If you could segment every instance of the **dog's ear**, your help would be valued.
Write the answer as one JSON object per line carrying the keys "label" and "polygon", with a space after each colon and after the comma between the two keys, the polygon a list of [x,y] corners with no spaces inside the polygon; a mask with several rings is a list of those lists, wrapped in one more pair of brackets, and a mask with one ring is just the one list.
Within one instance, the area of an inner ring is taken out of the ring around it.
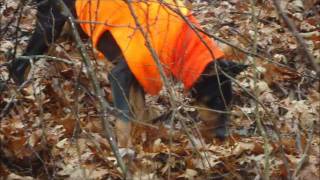
{"label": "dog's ear", "polygon": [[233,77],[237,76],[240,73],[248,68],[248,65],[243,64],[228,60],[217,60],[216,62],[220,69],[220,70],[229,75]]}

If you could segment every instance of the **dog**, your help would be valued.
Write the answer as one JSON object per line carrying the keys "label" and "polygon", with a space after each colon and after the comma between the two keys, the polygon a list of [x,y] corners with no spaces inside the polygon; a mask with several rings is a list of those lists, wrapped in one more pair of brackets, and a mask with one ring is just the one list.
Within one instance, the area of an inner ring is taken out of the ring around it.
{"label": "dog", "polygon": [[[183,5],[181,0],[176,1],[172,0],[143,2],[133,2],[130,6],[123,1],[115,0],[106,1],[92,0],[64,0],[64,2],[78,21],[77,25],[80,33],[87,38],[91,39],[94,47],[109,61],[113,63],[114,67],[108,75],[111,87],[114,106],[124,113],[116,125],[116,129],[121,129],[117,135],[122,136],[124,140],[128,137],[132,121],[137,113],[131,107],[130,102],[136,94],[141,94],[140,101],[144,101],[145,92],[155,96],[162,87],[162,80],[157,64],[154,60],[154,54],[150,53],[143,31],[150,36],[149,39],[155,50],[166,75],[172,75],[183,83],[199,106],[220,111],[227,111],[232,101],[232,85],[230,77],[234,77],[244,70],[248,66],[224,59],[224,54],[210,38],[201,33],[197,33],[179,14],[185,16],[195,27],[200,28],[199,24],[194,16]],[[68,17],[65,16],[60,7],[55,1],[34,0],[37,4],[37,21],[35,30],[23,55],[25,56],[42,54],[46,52],[51,44],[58,38]],[[228,114],[209,111],[199,110],[199,117],[203,121],[200,129],[204,136],[223,138],[227,136],[227,130]],[[19,84],[24,83],[30,65],[28,60],[22,59],[14,59],[9,67],[10,76]],[[135,10],[130,12],[130,7]],[[143,23],[138,26],[138,21]]]}

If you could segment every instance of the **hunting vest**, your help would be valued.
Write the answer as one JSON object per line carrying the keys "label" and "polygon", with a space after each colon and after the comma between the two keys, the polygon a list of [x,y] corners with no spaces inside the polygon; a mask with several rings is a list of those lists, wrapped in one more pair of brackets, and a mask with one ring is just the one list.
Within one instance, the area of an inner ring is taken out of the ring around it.
{"label": "hunting vest", "polygon": [[[196,30],[200,25],[196,19],[183,4],[181,0],[146,0],[144,1],[132,1],[131,6],[136,19],[139,23],[143,31],[147,35],[152,47],[159,58],[166,75],[172,75],[179,80],[183,82],[186,89],[190,88],[199,77],[209,63],[222,57],[223,53],[217,46],[211,38]],[[161,90],[163,83],[160,76],[158,68],[149,49],[146,44],[146,40],[136,23],[127,3],[122,0],[76,0],[76,11],[83,30],[92,40],[94,48],[96,47],[101,35],[106,31],[110,31],[119,46],[130,69],[145,91],[153,96]],[[190,22],[195,28],[190,27],[186,21]]]}

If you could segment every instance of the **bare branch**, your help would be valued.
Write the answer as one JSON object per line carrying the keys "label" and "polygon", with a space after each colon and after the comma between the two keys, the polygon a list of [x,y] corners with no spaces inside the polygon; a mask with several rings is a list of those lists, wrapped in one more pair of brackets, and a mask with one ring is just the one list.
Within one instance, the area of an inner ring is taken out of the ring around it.
{"label": "bare branch", "polygon": [[99,106],[99,111],[102,116],[101,115],[101,120],[105,134],[106,139],[108,140],[114,154],[117,160],[119,166],[124,176],[125,178],[127,174],[127,168],[120,154],[119,149],[115,140],[114,134],[111,126],[106,116],[108,112],[115,112],[114,110],[103,97],[102,89],[101,89],[97,78],[91,63],[89,57],[81,40],[79,33],[76,28],[75,21],[75,20],[72,14],[66,5],[63,1],[64,0],[58,0],[58,3],[63,10],[68,16],[68,20],[72,28],[72,30],[76,43],[77,43],[77,47],[81,55],[86,68],[94,88],[95,93],[98,99],[100,107]]}
{"label": "bare branch", "polygon": [[318,76],[319,74],[320,76],[320,68],[318,64],[316,62],[313,56],[308,49],[306,44],[304,40],[300,34],[299,33],[295,25],[294,24],[283,11],[279,2],[279,0],[273,0],[275,6],[279,14],[287,25],[289,29],[292,33],[294,37],[295,37],[303,52],[305,53],[306,57],[306,61],[312,65]]}

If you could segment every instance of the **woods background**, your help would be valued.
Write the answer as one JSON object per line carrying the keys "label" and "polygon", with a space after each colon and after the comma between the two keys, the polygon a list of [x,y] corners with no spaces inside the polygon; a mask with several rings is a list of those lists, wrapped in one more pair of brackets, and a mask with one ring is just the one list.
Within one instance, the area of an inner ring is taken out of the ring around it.
{"label": "woods background", "polygon": [[[192,100],[183,90],[180,83],[173,87],[177,92],[177,100],[184,105],[179,107],[177,115],[172,117],[167,112],[172,111],[168,94],[165,90],[157,97],[147,96],[147,103],[158,115],[163,114],[156,124],[142,125],[132,135],[134,142],[134,149],[120,149],[121,157],[127,164],[133,179],[314,179],[319,179],[320,153],[319,147],[320,143],[319,110],[320,106],[319,81],[320,46],[320,2],[313,0],[195,0],[190,5],[207,33],[213,37],[229,58],[250,65],[247,71],[238,76],[234,83],[234,105],[231,110],[231,119],[229,129],[232,135],[226,141],[213,140],[207,144],[198,138],[196,129],[197,121],[196,115],[197,107],[192,106]],[[31,80],[18,87],[9,77],[7,67],[13,57],[21,55],[34,28],[36,10],[34,4],[17,0],[0,0],[0,179],[121,179],[123,176],[104,134],[97,108],[99,104],[86,70],[83,65],[75,43],[66,35],[61,38],[40,61],[32,65]],[[112,103],[109,83],[106,75],[110,65],[106,61],[96,60],[93,64],[105,101]],[[95,52],[87,45],[89,55],[94,60]],[[111,123],[117,118],[110,114],[107,118]]]}

